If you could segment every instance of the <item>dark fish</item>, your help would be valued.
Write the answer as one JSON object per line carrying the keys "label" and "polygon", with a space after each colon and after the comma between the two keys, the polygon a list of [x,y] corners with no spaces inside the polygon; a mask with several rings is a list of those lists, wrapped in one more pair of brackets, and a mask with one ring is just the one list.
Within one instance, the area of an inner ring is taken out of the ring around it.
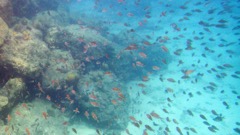
{"label": "dark fish", "polygon": [[233,129],[236,133],[240,134],[240,129],[239,128],[235,128]]}
{"label": "dark fish", "polygon": [[74,128],[72,128],[72,131],[76,134],[77,134],[77,130]]}
{"label": "dark fish", "polygon": [[179,124],[176,119],[173,119],[173,121],[175,124]]}
{"label": "dark fish", "polygon": [[240,74],[240,71],[236,71],[235,74]]}
{"label": "dark fish", "polygon": [[145,128],[149,130],[154,132],[154,131],[149,125],[145,125]]}
{"label": "dark fish", "polygon": [[226,109],[229,109],[229,104],[228,106],[227,102],[223,101],[223,105],[226,106]]}
{"label": "dark fish", "polygon": [[203,123],[208,126],[210,126],[210,124],[206,121],[203,122]]}
{"label": "dark fish", "polygon": [[232,30],[236,30],[240,29],[240,26],[237,26],[232,29]]}
{"label": "dark fish", "polygon": [[205,116],[201,114],[200,115],[200,116],[202,119],[207,120]]}
{"label": "dark fish", "polygon": [[181,135],[183,135],[183,134],[180,128],[178,127],[176,127],[177,132]]}
{"label": "dark fish", "polygon": [[208,10],[208,14],[213,14],[215,12],[216,8]]}
{"label": "dark fish", "polygon": [[101,135],[100,131],[98,130],[100,129],[96,129],[97,134],[100,135]]}
{"label": "dark fish", "polygon": [[216,130],[211,126],[212,127],[208,127],[208,129],[212,132],[216,132]]}
{"label": "dark fish", "polygon": [[167,126],[165,129],[165,131],[170,132],[170,130]]}
{"label": "dark fish", "polygon": [[147,114],[146,113],[147,118],[151,120],[152,120],[152,119],[151,115]]}
{"label": "dark fish", "polygon": [[158,126],[160,125],[154,122],[153,123],[154,126]]}
{"label": "dark fish", "polygon": [[213,110],[211,111],[213,115],[218,115],[215,110]]}
{"label": "dark fish", "polygon": [[127,135],[131,135],[128,129],[124,130],[126,131]]}
{"label": "dark fish", "polygon": [[137,123],[133,122],[131,122],[133,125],[139,128],[141,126]]}
{"label": "dark fish", "polygon": [[239,79],[240,77],[234,74],[230,76],[234,77],[232,78],[236,78]]}
{"label": "dark fish", "polygon": [[218,87],[217,86],[214,82],[209,82],[210,85],[214,87]]}
{"label": "dark fish", "polygon": [[193,111],[188,110],[187,111],[190,116],[194,116],[192,112]]}
{"label": "dark fish", "polygon": [[194,128],[190,128],[191,131],[197,134],[197,132]]}
{"label": "dark fish", "polygon": [[165,109],[162,110],[166,113],[170,113]]}

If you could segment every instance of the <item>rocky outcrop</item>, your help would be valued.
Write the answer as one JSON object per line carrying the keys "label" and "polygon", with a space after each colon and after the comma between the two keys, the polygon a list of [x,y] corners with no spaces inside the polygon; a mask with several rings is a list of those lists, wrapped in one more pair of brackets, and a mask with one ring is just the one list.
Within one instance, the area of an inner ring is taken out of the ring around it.
{"label": "rocky outcrop", "polygon": [[[117,130],[121,130],[125,129],[129,120],[128,117],[128,108],[130,103],[129,96],[127,92],[127,88],[122,84],[115,79],[117,79],[115,75],[111,73],[104,73],[104,72],[100,70],[98,71],[92,71],[82,77],[78,85],[78,90],[80,90],[76,93],[80,93],[81,98],[77,101],[80,105],[82,109],[86,111],[90,114],[89,118],[86,118],[89,122],[98,127],[107,128],[114,130],[116,134]],[[97,119],[96,117],[95,119],[92,115],[91,117],[92,113],[96,114]]]}
{"label": "rocky outcrop", "polygon": [[10,0],[0,0],[0,17],[5,21],[8,23],[10,23],[13,12],[12,11],[12,5]]}
{"label": "rocky outcrop", "polygon": [[24,81],[20,78],[14,78],[9,80],[8,81],[4,86],[1,90],[0,88],[0,111],[2,111],[4,109],[6,112],[9,108],[10,109],[17,103],[15,102],[23,98],[19,95],[24,92],[26,89],[26,85]]}
{"label": "rocky outcrop", "polygon": [[[33,78],[39,76],[40,72],[45,66],[47,64],[47,60],[49,52],[47,45],[41,39],[42,34],[40,31],[29,26],[24,26],[27,24],[18,24],[13,28],[17,31],[10,31],[12,32],[8,35],[11,35],[7,42],[2,45],[1,50],[2,54],[1,52],[0,66],[4,67],[6,70],[10,72],[10,70],[14,74],[23,75],[24,77]],[[17,26],[20,25],[22,26]]]}
{"label": "rocky outcrop", "polygon": [[8,33],[9,35],[9,30],[8,26],[2,18],[0,16],[0,47],[3,45],[7,37],[8,35],[9,37]]}

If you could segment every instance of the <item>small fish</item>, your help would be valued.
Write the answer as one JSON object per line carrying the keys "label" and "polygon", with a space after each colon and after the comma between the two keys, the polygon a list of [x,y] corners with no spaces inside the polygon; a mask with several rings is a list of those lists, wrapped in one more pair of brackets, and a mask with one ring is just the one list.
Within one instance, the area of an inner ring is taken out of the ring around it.
{"label": "small fish", "polygon": [[139,128],[141,126],[137,123],[133,122],[131,122],[133,125]]}
{"label": "small fish", "polygon": [[158,71],[156,70],[160,70],[160,67],[156,66],[152,66],[152,69]]}
{"label": "small fish", "polygon": [[90,102],[91,105],[95,107],[99,107],[99,104],[96,102]]}
{"label": "small fish", "polygon": [[97,134],[100,135],[101,135],[101,134],[99,129],[96,129]]}
{"label": "small fish", "polygon": [[175,124],[179,124],[176,119],[173,119],[173,121]]}
{"label": "small fish", "polygon": [[77,130],[74,128],[72,128],[72,131],[76,134],[77,134]]}
{"label": "small fish", "polygon": [[127,129],[124,131],[128,134],[126,135],[131,135],[128,129]]}
{"label": "small fish", "polygon": [[46,118],[47,120],[48,114],[46,112],[42,112],[42,114],[45,120]]}
{"label": "small fish", "polygon": [[218,115],[215,110],[213,110],[211,111],[213,115]]}
{"label": "small fish", "polygon": [[137,122],[136,118],[132,116],[129,116],[130,120],[134,121],[132,122]]}
{"label": "small fish", "polygon": [[197,132],[194,128],[190,128],[191,131],[197,134]]}
{"label": "small fish", "polygon": [[212,132],[216,132],[216,130],[211,126],[207,128]]}
{"label": "small fish", "polygon": [[154,132],[154,131],[149,125],[145,125],[145,128],[149,130]]}
{"label": "small fish", "polygon": [[93,111],[91,114],[92,118],[98,122],[98,120],[97,116]]}
{"label": "small fish", "polygon": [[141,52],[139,52],[139,56],[143,58],[147,58],[147,55],[145,53]]}
{"label": "small fish", "polygon": [[162,119],[161,118],[158,114],[153,111],[149,114],[153,117],[158,119]]}
{"label": "small fish", "polygon": [[25,129],[25,130],[27,134],[27,135],[31,135],[31,134],[28,128]]}
{"label": "small fish", "polygon": [[89,119],[89,115],[88,111],[85,111],[84,114],[87,118],[88,119]]}
{"label": "small fish", "polygon": [[166,79],[170,82],[174,82],[172,83],[176,82],[173,78],[170,78]]}
{"label": "small fish", "polygon": [[207,120],[205,116],[201,114],[200,115],[200,116],[202,119]]}
{"label": "small fish", "polygon": [[151,120],[152,120],[152,119],[151,115],[147,114],[146,113],[147,118]]}
{"label": "small fish", "polygon": [[235,128],[233,129],[236,133],[240,134],[240,129],[239,128]]}
{"label": "small fish", "polygon": [[161,48],[164,52],[168,52],[169,51],[167,47],[165,46],[161,46]]}
{"label": "small fish", "polygon": [[169,113],[166,109],[161,109],[164,111],[162,112]]}
{"label": "small fish", "polygon": [[123,50],[136,50],[137,49],[137,45],[136,44],[132,44],[130,45]]}
{"label": "small fish", "polygon": [[227,102],[223,101],[223,105],[226,106],[226,109],[229,109],[229,104],[228,106]]}
{"label": "small fish", "polygon": [[183,135],[183,134],[180,128],[178,127],[176,127],[177,132],[181,135]]}
{"label": "small fish", "polygon": [[11,120],[11,117],[8,113],[7,118],[8,124]]}

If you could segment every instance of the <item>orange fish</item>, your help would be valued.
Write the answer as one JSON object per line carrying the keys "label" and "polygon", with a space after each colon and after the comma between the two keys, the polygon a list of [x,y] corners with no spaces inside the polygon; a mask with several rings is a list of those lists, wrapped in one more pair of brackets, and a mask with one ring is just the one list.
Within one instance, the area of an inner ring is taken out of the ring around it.
{"label": "orange fish", "polygon": [[139,52],[139,56],[143,58],[147,58],[147,55],[145,53],[141,52]]}
{"label": "orange fish", "polygon": [[123,50],[136,50],[137,49],[137,45],[135,44],[131,44],[133,45],[130,45]]}
{"label": "orange fish", "polygon": [[136,61],[136,66],[143,67],[145,65],[139,61]]}
{"label": "orange fish", "polygon": [[47,119],[48,115],[46,112],[42,112],[43,117],[46,119]]}
{"label": "orange fish", "polygon": [[79,113],[79,111],[77,107],[74,111],[73,109],[73,112],[78,113]]}
{"label": "orange fish", "polygon": [[66,100],[67,98],[70,102],[71,99],[69,94],[66,94]]}
{"label": "orange fish", "polygon": [[27,104],[26,103],[22,103],[22,107],[28,109]]}
{"label": "orange fish", "polygon": [[106,73],[105,71],[105,75],[111,75],[111,72],[107,71]]}
{"label": "orange fish", "polygon": [[143,76],[142,79],[142,81],[147,82],[145,81],[149,81],[149,80],[148,76]]}
{"label": "orange fish", "polygon": [[160,67],[156,66],[152,66],[152,69],[158,71],[156,70],[160,70]]}
{"label": "orange fish", "polygon": [[68,125],[68,123],[69,122],[65,121],[61,124],[66,125]]}
{"label": "orange fish", "polygon": [[168,52],[168,48],[165,46],[161,46],[161,48],[164,52]]}
{"label": "orange fish", "polygon": [[132,120],[134,122],[138,122],[135,117],[131,116],[129,116],[130,120]]}
{"label": "orange fish", "polygon": [[48,94],[46,97],[47,100],[51,101],[51,98]]}
{"label": "orange fish", "polygon": [[111,101],[113,105],[117,105],[117,101],[115,100],[111,100]]}
{"label": "orange fish", "polygon": [[120,89],[116,87],[115,87],[111,89],[115,91],[120,91]]}
{"label": "orange fish", "polygon": [[26,130],[27,135],[31,135],[31,134],[28,128],[24,129]]}
{"label": "orange fish", "polygon": [[90,102],[91,105],[95,107],[98,107],[100,105],[96,102]]}
{"label": "orange fish", "polygon": [[97,116],[93,111],[91,114],[92,118],[98,122],[98,120]]}
{"label": "orange fish", "polygon": [[71,92],[72,94],[76,95],[76,91],[72,89]]}
{"label": "orange fish", "polygon": [[88,119],[89,119],[89,115],[88,111],[85,111],[84,114],[87,118]]}
{"label": "orange fish", "polygon": [[8,132],[9,128],[7,125],[5,128],[5,132]]}
{"label": "orange fish", "polygon": [[7,118],[8,124],[11,120],[11,117],[8,113]]}
{"label": "orange fish", "polygon": [[124,95],[120,92],[119,91],[118,95],[122,100],[124,97]]}
{"label": "orange fish", "polygon": [[45,93],[42,88],[40,82],[39,81],[37,85],[39,87],[37,88],[41,91],[39,92]]}
{"label": "orange fish", "polygon": [[194,70],[187,70],[183,72],[185,73],[184,74],[187,76],[188,76],[194,72]]}
{"label": "orange fish", "polygon": [[93,91],[89,96],[90,99],[97,100],[97,98],[94,94]]}
{"label": "orange fish", "polygon": [[21,113],[18,111],[16,111],[15,114],[19,116],[21,116]]}

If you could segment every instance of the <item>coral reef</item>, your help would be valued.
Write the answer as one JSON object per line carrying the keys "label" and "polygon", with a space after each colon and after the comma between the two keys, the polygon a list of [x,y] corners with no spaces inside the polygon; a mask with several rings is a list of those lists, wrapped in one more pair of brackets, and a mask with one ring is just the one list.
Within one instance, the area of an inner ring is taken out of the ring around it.
{"label": "coral reef", "polygon": [[0,0],[0,18],[4,19],[3,20],[9,24],[11,22],[11,18],[13,14],[11,1],[9,0]]}
{"label": "coral reef", "polygon": [[67,87],[77,85],[77,84],[79,77],[80,69],[79,62],[78,60],[74,60],[69,52],[58,49],[54,49],[56,50],[52,50],[52,52],[50,56],[49,55],[49,60],[47,68],[44,71],[42,75],[43,79],[42,80],[42,86],[45,88],[49,88],[45,90],[50,90],[63,89]]}
{"label": "coral reef", "polygon": [[91,118],[87,118],[88,121],[99,127],[105,128],[107,127],[110,129],[118,131],[118,130],[125,129],[128,121],[128,106],[130,102],[128,93],[127,92],[127,88],[122,84],[115,79],[117,79],[115,75],[113,74],[107,74],[104,72],[100,70],[96,71],[92,71],[82,77],[78,85],[78,89],[81,97],[78,101],[81,107],[85,109],[85,111],[90,111],[87,113],[94,113],[97,115],[97,119]]}
{"label": "coral reef", "polygon": [[0,107],[0,111],[9,111],[9,109],[10,109],[15,105],[17,101],[23,99],[23,98],[24,97],[20,96],[22,92],[23,93],[26,89],[26,85],[24,81],[20,78],[15,78],[8,80],[8,81],[4,86],[4,87],[0,89],[0,100],[1,98],[0,105],[1,103]]}
{"label": "coral reef", "polygon": [[33,17],[37,13],[41,11],[52,9],[57,9],[59,2],[60,1],[54,0],[49,1],[47,0],[18,0],[16,1],[12,0],[13,12],[16,16],[21,17],[25,17],[29,18]]}
{"label": "coral reef", "polygon": [[15,107],[12,109],[11,113],[9,113],[8,117],[7,124],[3,126],[0,126],[0,129],[1,133],[15,135],[23,134],[27,134],[26,128],[27,129],[28,129],[30,133],[30,134],[39,135],[48,135],[59,134],[57,135],[69,134],[67,130],[67,126],[61,123],[68,121],[68,120],[60,110],[56,109],[52,103],[38,99],[37,99],[29,103],[20,103]]}
{"label": "coral reef", "polygon": [[[22,28],[23,29],[19,29],[19,32],[13,31],[11,33],[11,37],[8,42],[3,45],[2,45],[1,49],[2,51],[1,56],[2,54],[3,59],[0,59],[1,66],[3,66],[10,72],[15,72],[12,74],[17,74],[22,75],[26,77],[33,78],[39,76],[40,72],[47,62],[49,51],[46,45],[43,41],[41,41],[39,37],[41,37],[41,33],[39,30],[32,28],[26,26],[26,29]],[[15,26],[15,30],[18,26]]]}
{"label": "coral reef", "polygon": [[4,96],[1,96],[0,94],[0,113],[2,110],[2,108],[8,104],[8,98]]}
{"label": "coral reef", "polygon": [[8,35],[9,31],[8,25],[6,24],[4,20],[0,17],[0,48],[4,43],[4,42],[6,39]]}

